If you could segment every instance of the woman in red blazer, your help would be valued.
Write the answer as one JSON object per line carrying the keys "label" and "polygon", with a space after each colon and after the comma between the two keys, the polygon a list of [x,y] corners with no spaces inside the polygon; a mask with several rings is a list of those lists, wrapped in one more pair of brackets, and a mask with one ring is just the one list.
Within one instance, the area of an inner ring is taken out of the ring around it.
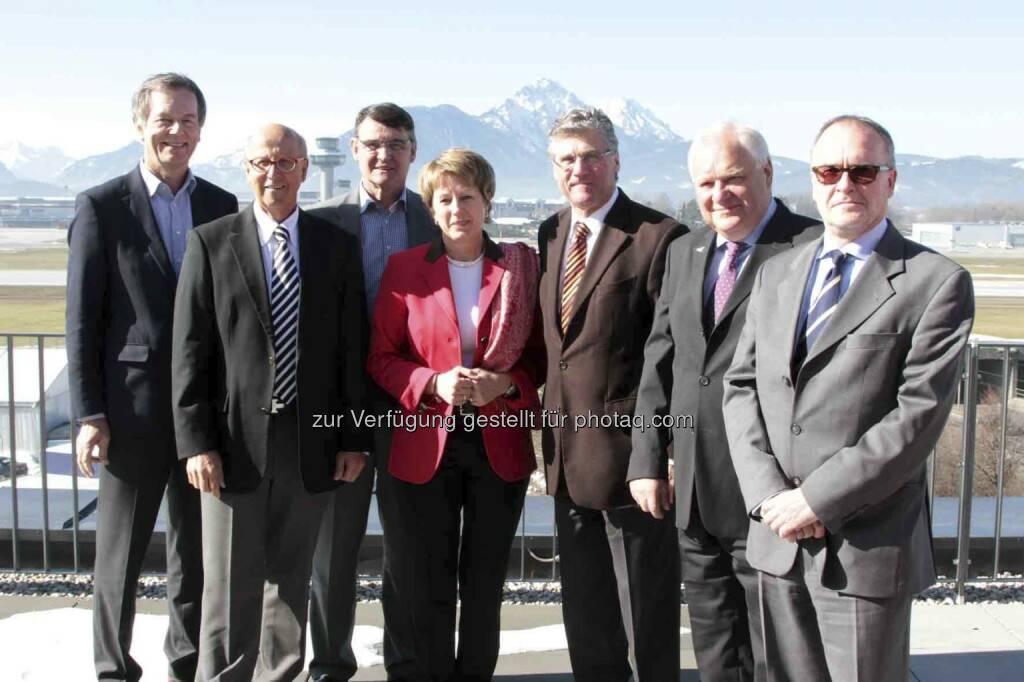
{"label": "woman in red blazer", "polygon": [[[537,383],[543,375],[543,350],[536,300],[538,269],[536,254],[523,244],[498,246],[482,231],[495,190],[494,170],[482,156],[468,150],[450,149],[422,169],[419,189],[440,230],[438,240],[391,256],[383,275],[376,305],[368,368],[373,379],[400,402],[400,409],[390,415],[394,426],[388,471],[399,481],[395,489],[415,552],[416,587],[414,613],[418,664],[428,680],[490,680],[497,662],[501,595],[512,541],[520,517],[529,476],[536,465],[530,430],[538,410]],[[458,653],[454,645],[457,595],[462,598]]]}

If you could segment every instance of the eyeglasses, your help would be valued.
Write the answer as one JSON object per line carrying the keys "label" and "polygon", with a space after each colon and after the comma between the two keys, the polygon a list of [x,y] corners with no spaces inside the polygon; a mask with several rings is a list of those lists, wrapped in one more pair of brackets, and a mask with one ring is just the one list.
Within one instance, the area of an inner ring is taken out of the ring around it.
{"label": "eyeglasses", "polygon": [[362,140],[357,138],[357,140],[362,147],[372,154],[378,154],[380,150],[385,148],[390,153],[396,154],[404,152],[410,148],[411,141],[407,139],[383,140]]}
{"label": "eyeglasses", "polygon": [[265,173],[270,171],[271,167],[275,167],[279,172],[288,173],[294,171],[300,161],[307,157],[301,157],[291,158],[285,157],[274,160],[266,157],[251,159],[247,160],[249,164],[260,171]]}
{"label": "eyeglasses", "polygon": [[552,157],[552,162],[558,167],[564,170],[568,170],[574,167],[577,162],[580,162],[582,166],[592,168],[599,164],[604,158],[615,152],[613,149],[607,149],[603,151],[589,151],[578,155],[574,154],[568,154],[556,157]]}
{"label": "eyeglasses", "polygon": [[845,166],[812,166],[813,174],[819,182],[825,185],[833,185],[839,182],[844,173],[848,173],[851,181],[859,185],[868,185],[875,181],[879,172],[893,170],[892,166],[884,165],[856,165],[846,167]]}

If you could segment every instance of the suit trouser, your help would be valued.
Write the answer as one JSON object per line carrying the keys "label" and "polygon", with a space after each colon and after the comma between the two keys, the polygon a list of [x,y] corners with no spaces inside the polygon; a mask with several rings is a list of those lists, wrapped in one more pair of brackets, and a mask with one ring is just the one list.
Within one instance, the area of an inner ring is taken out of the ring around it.
{"label": "suit trouser", "polygon": [[327,494],[311,494],[304,488],[298,466],[296,416],[292,413],[271,418],[267,471],[255,491],[242,493],[222,492],[219,500],[209,493],[202,494],[204,583],[198,681],[261,680],[293,680],[304,674],[304,652],[311,566],[317,531]]}
{"label": "suit trouser", "polygon": [[141,666],[129,655],[135,612],[135,601],[143,559],[151,537],[165,489],[167,493],[168,527],[166,531],[168,627],[164,648],[169,664],[168,677],[179,680],[192,680],[195,675],[199,640],[200,606],[203,586],[199,494],[188,482],[182,461],[155,458],[156,462],[124,476],[107,466],[101,467],[98,497],[93,618],[95,667],[98,679],[139,680],[142,673]]}
{"label": "suit trouser", "polygon": [[821,586],[821,577],[826,554],[823,540],[804,540],[791,571],[781,578],[760,572],[760,585],[768,677],[774,681],[896,682],[909,679],[909,630],[912,595],[881,599],[860,597],[841,593]]}
{"label": "suit trouser", "polygon": [[623,682],[631,677],[637,682],[660,682],[678,679],[680,663],[680,583],[678,538],[672,518],[657,520],[633,506],[600,511],[574,505],[566,496],[555,496],[555,511],[562,582],[563,615],[574,679],[580,682]]}
{"label": "suit trouser", "polygon": [[766,680],[759,600],[758,573],[746,560],[746,538],[723,538],[712,535],[706,528],[695,503],[688,528],[679,530],[680,560],[696,660],[702,682]]}
{"label": "suit trouser", "polygon": [[411,615],[411,587],[413,579],[409,549],[412,541],[405,537],[401,516],[395,497],[395,480],[388,471],[391,431],[385,427],[374,430],[374,452],[357,481],[339,488],[329,496],[314,555],[310,611],[310,631],[313,653],[309,668],[311,676],[328,675],[331,679],[348,680],[356,673],[357,664],[351,643],[355,619],[357,566],[359,550],[365,535],[375,473],[377,505],[383,532],[382,600],[385,625],[383,656],[389,679],[404,678],[415,673],[415,655]]}
{"label": "suit trouser", "polygon": [[[442,461],[432,480],[422,485],[397,481],[396,489],[415,548],[414,624],[419,672],[413,679],[435,682],[481,682],[492,678],[499,654],[500,608],[511,545],[522,511],[528,480],[506,482],[494,472],[486,456],[479,431],[467,433],[458,430],[449,436]],[[461,598],[457,653],[455,645],[456,599]]]}

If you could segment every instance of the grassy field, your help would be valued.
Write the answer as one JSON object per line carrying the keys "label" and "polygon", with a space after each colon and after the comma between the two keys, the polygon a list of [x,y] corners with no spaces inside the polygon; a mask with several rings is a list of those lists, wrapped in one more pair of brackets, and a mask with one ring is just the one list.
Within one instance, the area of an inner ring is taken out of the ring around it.
{"label": "grassy field", "polygon": [[22,251],[0,252],[0,270],[65,270],[67,265],[68,248],[46,248]]}
{"label": "grassy field", "polygon": [[983,334],[1015,339],[1024,339],[1024,298],[1011,298],[988,297],[976,299],[976,317],[973,332],[979,334]]}
{"label": "grassy field", "polygon": [[0,332],[64,332],[65,289],[62,287],[0,286]]}
{"label": "grassy field", "polygon": [[1024,275],[1024,258],[1016,257],[989,257],[974,255],[951,254],[952,258],[959,263],[975,276],[984,275]]}

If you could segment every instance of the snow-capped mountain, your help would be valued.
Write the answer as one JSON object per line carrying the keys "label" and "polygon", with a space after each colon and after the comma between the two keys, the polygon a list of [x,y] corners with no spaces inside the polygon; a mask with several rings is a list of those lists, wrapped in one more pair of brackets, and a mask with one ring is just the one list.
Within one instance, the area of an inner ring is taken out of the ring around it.
{"label": "snow-capped mountain", "polygon": [[15,140],[0,142],[0,162],[13,174],[19,179],[49,182],[73,159],[67,156],[58,148],[53,146],[39,147],[31,147]]}
{"label": "snow-capped mountain", "polygon": [[100,183],[117,175],[121,175],[127,172],[140,162],[142,155],[142,144],[137,141],[133,141],[114,151],[87,157],[71,163],[62,169],[52,181],[59,186],[66,186],[74,190],[81,190]]}
{"label": "snow-capped mountain", "polygon": [[[452,145],[466,147],[482,153],[496,170],[499,196],[522,199],[555,198],[558,192],[547,156],[547,133],[555,119],[570,108],[591,105],[553,80],[541,79],[518,90],[501,104],[476,117],[452,105],[407,107],[416,122],[418,147],[409,183],[414,188],[419,167]],[[615,125],[620,148],[620,185],[635,198],[651,201],[663,193],[676,201],[693,197],[693,188],[685,165],[689,142],[642,104],[634,100],[621,99],[600,103]],[[965,157],[947,159],[907,154],[898,156],[898,199],[904,206],[921,207],[982,202],[1024,201],[1024,160]],[[65,157],[57,149],[31,150],[17,143],[0,146],[0,163],[16,164],[11,168],[0,167],[0,195],[51,194],[80,190],[130,170],[142,156],[141,144],[133,142],[117,150],[75,161],[47,175],[34,174],[50,184],[26,182],[29,174],[18,171],[30,162],[38,169]],[[240,149],[195,166],[195,173],[244,197],[250,197],[242,169],[243,153]],[[808,163],[794,159],[774,157],[774,192],[780,196],[807,195],[810,189]],[[354,187],[359,177],[358,167],[349,157],[335,172],[336,178],[349,180]],[[311,168],[304,190],[316,190],[319,182],[319,169]],[[338,134],[346,157],[353,130]],[[306,131],[311,141],[321,131]]]}

